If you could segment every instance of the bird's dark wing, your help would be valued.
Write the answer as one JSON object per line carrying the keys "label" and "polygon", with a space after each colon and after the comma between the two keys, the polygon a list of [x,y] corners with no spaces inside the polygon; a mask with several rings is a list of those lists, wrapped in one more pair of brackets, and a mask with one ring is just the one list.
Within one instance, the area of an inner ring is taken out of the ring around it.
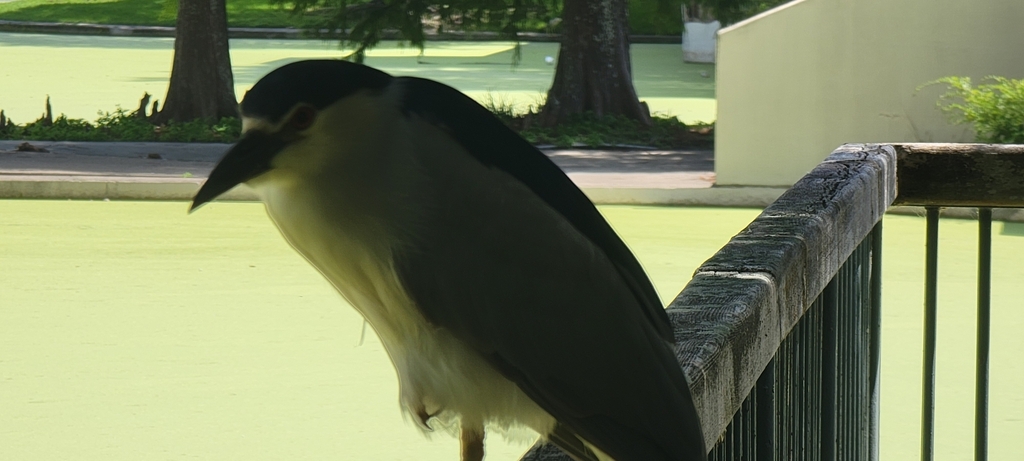
{"label": "bird's dark wing", "polygon": [[[433,209],[424,218],[414,239],[395,251],[394,264],[403,286],[427,319],[469,344],[565,427],[551,441],[576,434],[620,461],[703,460],[705,453],[700,423],[683,373],[665,340],[668,321],[639,263],[580,191],[545,156],[502,125],[492,115],[453,89],[422,80],[407,79],[407,109],[416,139],[437,139],[445,131],[455,137],[446,155],[468,157],[442,167],[425,164],[435,186],[429,193]],[[436,148],[437,142],[428,142],[422,149]]]}
{"label": "bird's dark wing", "polygon": [[607,255],[637,298],[639,306],[664,340],[674,342],[672,329],[668,318],[653,286],[639,262],[583,192],[546,155],[510,129],[486,109],[459,91],[435,81],[410,77],[399,77],[395,81],[407,89],[403,102],[403,111],[421,116],[443,127],[474,157],[485,165],[502,170],[520,181],[560,214]]}
{"label": "bird's dark wing", "polygon": [[[477,166],[473,174],[445,174],[445,168],[426,164],[436,187],[424,192],[423,204],[432,211],[419,217],[416,235],[394,249],[394,266],[404,289],[428,320],[469,345],[563,425],[618,460],[657,461],[700,460],[704,450],[701,428],[683,372],[668,346],[646,318],[636,298],[609,258],[557,213],[510,176]],[[437,129],[420,122],[416,130]],[[433,136],[418,130],[417,139]]]}

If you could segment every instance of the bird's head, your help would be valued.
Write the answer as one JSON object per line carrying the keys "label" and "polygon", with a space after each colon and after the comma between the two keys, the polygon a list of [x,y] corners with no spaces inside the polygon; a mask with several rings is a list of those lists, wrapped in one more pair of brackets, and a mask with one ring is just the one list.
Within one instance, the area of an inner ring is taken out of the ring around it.
{"label": "bird's head", "polygon": [[239,107],[242,121],[242,137],[220,160],[194,198],[190,212],[240,184],[254,179],[275,168],[275,162],[284,152],[300,150],[305,146],[321,144],[336,127],[331,112],[348,97],[361,92],[382,90],[393,78],[385,73],[366,66],[339,60],[310,60],[297,62],[280,67],[259,80],[246,94]]}

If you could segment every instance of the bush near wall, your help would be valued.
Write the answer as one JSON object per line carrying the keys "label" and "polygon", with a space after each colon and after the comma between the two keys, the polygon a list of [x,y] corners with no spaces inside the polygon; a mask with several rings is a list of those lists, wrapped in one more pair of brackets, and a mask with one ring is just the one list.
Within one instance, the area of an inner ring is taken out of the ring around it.
{"label": "bush near wall", "polygon": [[980,142],[991,143],[1024,144],[1024,79],[1018,80],[995,76],[986,77],[986,81],[992,82],[974,86],[970,78],[953,76],[940,79],[931,84],[946,84],[950,90],[941,96],[938,105],[950,118],[954,124],[970,123],[976,134],[976,140]]}

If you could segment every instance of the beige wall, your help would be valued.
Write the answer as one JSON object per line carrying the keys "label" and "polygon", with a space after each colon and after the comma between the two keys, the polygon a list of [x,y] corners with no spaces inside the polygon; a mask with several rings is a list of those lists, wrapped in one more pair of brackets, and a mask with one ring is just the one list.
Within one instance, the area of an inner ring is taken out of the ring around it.
{"label": "beige wall", "polygon": [[716,168],[718,185],[791,185],[843,142],[972,141],[973,133],[964,126],[951,126],[935,105],[938,95],[944,92],[941,84],[915,91],[922,84],[945,76],[958,75],[979,79],[990,74],[1024,79],[1024,0],[799,0],[723,30],[719,34],[717,76]]}

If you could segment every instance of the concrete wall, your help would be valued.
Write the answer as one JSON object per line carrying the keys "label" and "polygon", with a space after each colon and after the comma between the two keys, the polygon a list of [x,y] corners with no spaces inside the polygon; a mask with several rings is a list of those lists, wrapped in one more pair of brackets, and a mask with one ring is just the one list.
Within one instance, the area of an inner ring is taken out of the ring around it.
{"label": "concrete wall", "polygon": [[991,74],[1024,79],[1024,0],[799,0],[722,30],[719,34],[717,76],[716,172],[718,185],[791,185],[843,142],[965,142],[973,140],[973,132],[964,126],[952,126],[936,107],[937,97],[946,90],[940,84],[917,90],[920,85],[944,76],[957,75],[980,79]]}

